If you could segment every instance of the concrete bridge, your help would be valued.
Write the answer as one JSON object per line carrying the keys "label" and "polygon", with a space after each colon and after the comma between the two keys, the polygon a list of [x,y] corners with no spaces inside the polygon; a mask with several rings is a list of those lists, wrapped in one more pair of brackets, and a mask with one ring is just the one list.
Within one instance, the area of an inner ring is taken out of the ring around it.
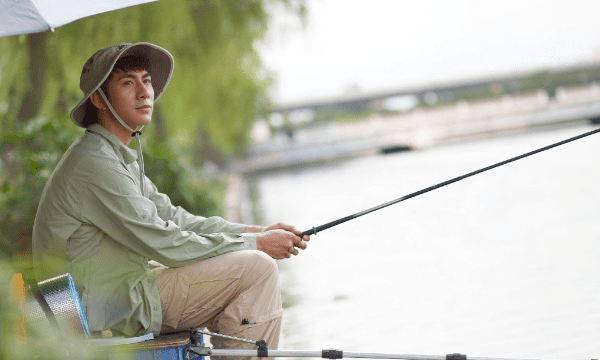
{"label": "concrete bridge", "polygon": [[260,172],[312,163],[332,161],[362,155],[385,151],[420,149],[448,143],[522,132],[546,126],[554,126],[585,121],[597,121],[600,117],[600,84],[594,83],[587,86],[556,89],[552,97],[544,90],[522,94],[506,95],[499,98],[475,101],[462,101],[452,104],[427,108],[418,108],[407,112],[384,116],[374,115],[364,121],[348,123],[331,123],[307,127],[294,131],[292,137],[281,132],[267,140],[253,144],[250,148],[246,157],[235,161],[231,165],[233,171],[244,173]]}
{"label": "concrete bridge", "polygon": [[349,110],[367,107],[377,110],[387,99],[406,96],[414,96],[419,104],[434,105],[438,103],[446,103],[459,101],[461,97],[474,92],[483,92],[512,95],[539,89],[545,90],[552,99],[556,94],[556,90],[562,86],[585,85],[593,83],[600,83],[600,62],[573,64],[566,66],[545,69],[522,71],[518,71],[502,74],[435,83],[428,83],[388,90],[368,93],[347,94],[342,96],[279,104],[270,109],[270,113],[280,113],[286,116],[295,111],[302,110],[322,111],[333,110]]}

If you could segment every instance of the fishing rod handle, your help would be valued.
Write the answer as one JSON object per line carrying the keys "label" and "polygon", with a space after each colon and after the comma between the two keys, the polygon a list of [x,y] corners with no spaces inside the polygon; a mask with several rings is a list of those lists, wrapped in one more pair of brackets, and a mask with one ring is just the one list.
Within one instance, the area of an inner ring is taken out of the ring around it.
{"label": "fishing rod handle", "polygon": [[342,223],[353,219],[356,217],[356,213],[337,220],[328,223],[317,227],[313,227],[312,229],[307,230],[303,232],[298,236],[302,238],[305,235],[317,235],[317,233],[324,230]]}
{"label": "fishing rod handle", "polygon": [[308,230],[307,230],[303,232],[299,235],[297,235],[301,238],[305,236],[306,235],[316,235],[316,234],[318,231],[319,230],[314,227],[312,229]]}

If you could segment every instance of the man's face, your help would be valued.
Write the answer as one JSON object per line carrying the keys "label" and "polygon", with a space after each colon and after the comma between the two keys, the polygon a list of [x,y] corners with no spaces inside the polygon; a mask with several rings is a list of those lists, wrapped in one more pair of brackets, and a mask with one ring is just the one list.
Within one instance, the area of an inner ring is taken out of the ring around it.
{"label": "man's face", "polygon": [[148,71],[129,70],[125,72],[118,70],[112,76],[108,83],[108,90],[110,102],[117,113],[125,123],[134,129],[138,126],[146,125],[150,123],[153,110],[154,92],[151,82],[151,77]]}

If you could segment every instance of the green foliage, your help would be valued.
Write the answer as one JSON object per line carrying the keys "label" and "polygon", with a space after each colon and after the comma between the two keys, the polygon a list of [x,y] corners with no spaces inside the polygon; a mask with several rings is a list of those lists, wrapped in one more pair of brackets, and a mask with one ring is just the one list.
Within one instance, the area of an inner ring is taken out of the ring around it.
{"label": "green foliage", "polygon": [[192,213],[208,217],[221,214],[223,210],[218,199],[223,198],[224,188],[223,183],[206,178],[197,168],[193,167],[185,157],[175,155],[170,147],[160,143],[152,143],[144,148],[144,161],[146,174],[155,184],[160,191],[168,195],[173,205],[181,207]]}
{"label": "green foliage", "polygon": [[63,117],[53,118],[37,117],[27,122],[21,131],[7,135],[3,139],[3,147],[10,147],[10,157],[9,161],[13,164],[10,173],[6,171],[0,172],[0,251],[8,255],[13,255],[27,251],[30,247],[31,235],[35,215],[43,187],[61,156],[71,143],[81,134],[81,130],[69,124],[70,119]]}

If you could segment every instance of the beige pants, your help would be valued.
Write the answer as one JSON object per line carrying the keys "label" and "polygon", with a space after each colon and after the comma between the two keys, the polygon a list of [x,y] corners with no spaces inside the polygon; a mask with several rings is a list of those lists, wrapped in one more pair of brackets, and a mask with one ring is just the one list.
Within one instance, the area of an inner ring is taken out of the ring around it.
{"label": "beige pants", "polygon": [[[277,349],[281,327],[282,306],[277,264],[272,258],[262,252],[254,250],[245,250],[226,254],[200,261],[194,264],[179,268],[160,267],[154,270],[161,299],[163,322],[161,333],[186,331],[193,327],[208,327],[209,331],[255,340],[266,340],[269,349]],[[216,348],[243,348],[256,349],[255,345],[211,336],[211,343]],[[244,359],[238,356],[234,359]]]}

